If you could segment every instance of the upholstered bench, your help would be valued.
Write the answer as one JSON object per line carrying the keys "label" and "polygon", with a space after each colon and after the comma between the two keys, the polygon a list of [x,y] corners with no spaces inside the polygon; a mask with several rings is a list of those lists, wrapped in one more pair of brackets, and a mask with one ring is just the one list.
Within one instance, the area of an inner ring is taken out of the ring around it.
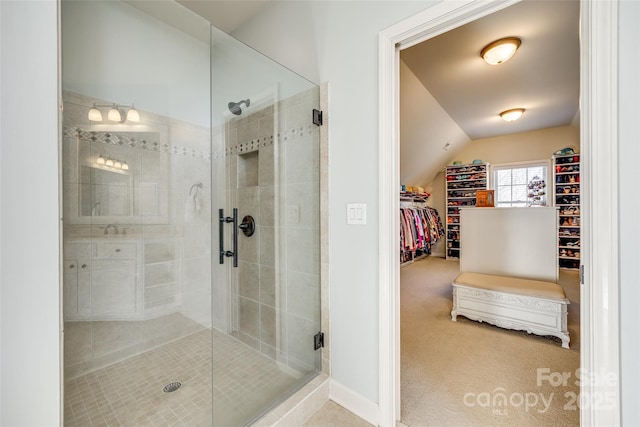
{"label": "upholstered bench", "polygon": [[554,336],[562,339],[562,347],[569,348],[570,339],[567,327],[567,306],[569,302],[562,288],[556,283],[543,281],[468,272],[464,272],[459,274],[453,282],[453,308],[451,312],[452,320],[456,321],[457,316],[461,315],[475,321],[486,322],[506,329],[523,330],[533,334]]}

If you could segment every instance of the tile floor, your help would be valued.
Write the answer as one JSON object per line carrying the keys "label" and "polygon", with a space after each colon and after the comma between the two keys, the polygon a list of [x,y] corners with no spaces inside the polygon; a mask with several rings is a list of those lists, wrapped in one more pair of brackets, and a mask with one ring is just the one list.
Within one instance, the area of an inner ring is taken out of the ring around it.
{"label": "tile floor", "polygon": [[[65,426],[73,427],[100,426],[212,426],[235,426],[245,425],[258,413],[273,404],[273,397],[297,386],[300,377],[281,370],[277,363],[230,336],[214,330],[202,329],[187,336],[96,370],[65,379]],[[171,393],[163,393],[163,386],[174,381],[179,381],[183,384],[178,390]],[[212,388],[212,376],[215,380]]]}
{"label": "tile floor", "polygon": [[113,363],[144,352],[199,331],[206,330],[203,326],[178,313],[175,313],[144,321],[90,321],[65,322],[65,329],[64,333],[65,341],[65,379],[71,379],[109,365]]}
{"label": "tile floor", "polygon": [[373,425],[361,418],[334,402],[328,401],[302,426],[305,427],[371,427]]}

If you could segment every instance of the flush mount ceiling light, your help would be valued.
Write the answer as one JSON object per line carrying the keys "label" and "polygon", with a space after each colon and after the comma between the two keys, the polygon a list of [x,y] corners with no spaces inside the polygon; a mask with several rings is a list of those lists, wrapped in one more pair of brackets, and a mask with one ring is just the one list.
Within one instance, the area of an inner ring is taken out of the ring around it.
{"label": "flush mount ceiling light", "polygon": [[514,108],[516,109],[511,109],[504,111],[499,114],[502,119],[507,122],[512,122],[518,120],[523,114],[525,110],[524,108]]}
{"label": "flush mount ceiling light", "polygon": [[512,57],[521,44],[521,39],[517,37],[508,37],[506,38],[500,39],[493,42],[484,47],[481,52],[481,56],[489,65],[496,65],[504,63]]}
{"label": "flush mount ceiling light", "polygon": [[[103,121],[103,117],[102,113],[97,107],[103,108],[110,107],[107,113],[107,119],[112,122],[123,123],[126,121],[137,123],[140,121],[140,115],[133,105],[129,106],[116,104],[108,104],[102,105],[94,103],[88,112],[88,119],[92,122],[99,122]],[[128,111],[124,112],[126,108]]]}

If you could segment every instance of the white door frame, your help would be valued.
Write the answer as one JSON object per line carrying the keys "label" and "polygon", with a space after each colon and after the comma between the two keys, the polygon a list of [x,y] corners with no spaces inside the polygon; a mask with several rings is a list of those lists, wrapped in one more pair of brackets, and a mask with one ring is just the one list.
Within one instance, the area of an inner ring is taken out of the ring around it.
{"label": "white door frame", "polygon": [[[618,218],[617,151],[617,66],[617,1],[581,1],[581,75],[580,92],[581,106],[582,208],[584,283],[581,287],[581,398],[581,426],[620,425],[619,361]],[[399,51],[513,4],[518,0],[446,0],[379,33],[379,307],[379,426],[392,427],[400,417],[400,393],[399,226],[397,214],[399,207]]]}

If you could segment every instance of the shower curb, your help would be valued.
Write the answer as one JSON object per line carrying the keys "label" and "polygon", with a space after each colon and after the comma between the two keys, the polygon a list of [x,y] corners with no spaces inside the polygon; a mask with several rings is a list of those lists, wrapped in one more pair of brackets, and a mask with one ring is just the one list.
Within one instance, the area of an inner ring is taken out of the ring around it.
{"label": "shower curb", "polygon": [[329,400],[329,377],[325,374],[320,374],[303,387],[292,396],[252,425],[254,427],[282,427],[296,425],[302,425]]}

